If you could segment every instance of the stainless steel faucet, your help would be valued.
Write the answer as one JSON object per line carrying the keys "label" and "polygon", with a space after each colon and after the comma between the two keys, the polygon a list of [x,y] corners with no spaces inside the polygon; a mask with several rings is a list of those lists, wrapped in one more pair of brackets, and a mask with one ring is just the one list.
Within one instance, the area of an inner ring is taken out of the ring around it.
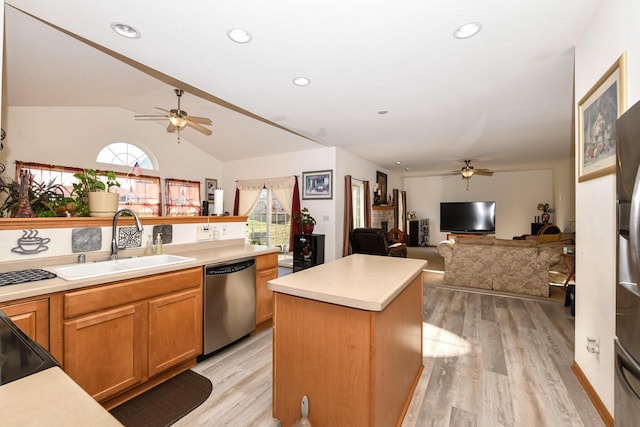
{"label": "stainless steel faucet", "polygon": [[124,249],[124,246],[120,247],[117,243],[116,231],[117,227],[117,221],[118,217],[125,213],[129,213],[134,217],[138,231],[143,232],[143,227],[137,214],[133,210],[129,209],[121,209],[115,213],[113,218],[112,229],[112,237],[111,244],[110,259],[113,260],[118,259],[118,249]]}

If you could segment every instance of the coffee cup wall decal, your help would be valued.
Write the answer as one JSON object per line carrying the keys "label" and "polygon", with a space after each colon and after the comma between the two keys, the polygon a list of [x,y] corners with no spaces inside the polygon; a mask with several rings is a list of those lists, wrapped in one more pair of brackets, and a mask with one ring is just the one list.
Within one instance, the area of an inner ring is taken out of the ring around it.
{"label": "coffee cup wall decal", "polygon": [[18,238],[16,247],[12,248],[13,252],[24,255],[35,254],[48,250],[47,242],[48,244],[50,242],[50,238],[46,237],[47,238],[39,237],[38,234],[38,230],[31,229],[27,230],[23,230],[23,234],[22,237]]}

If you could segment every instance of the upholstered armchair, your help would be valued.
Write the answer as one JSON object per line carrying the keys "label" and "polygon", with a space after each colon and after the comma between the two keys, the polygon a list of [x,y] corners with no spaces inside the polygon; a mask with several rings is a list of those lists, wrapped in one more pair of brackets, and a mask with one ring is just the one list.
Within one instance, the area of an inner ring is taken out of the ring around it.
{"label": "upholstered armchair", "polygon": [[355,228],[351,234],[352,253],[386,256],[407,257],[407,252],[406,245],[402,243],[398,243],[389,245],[386,234],[382,229],[374,228]]}

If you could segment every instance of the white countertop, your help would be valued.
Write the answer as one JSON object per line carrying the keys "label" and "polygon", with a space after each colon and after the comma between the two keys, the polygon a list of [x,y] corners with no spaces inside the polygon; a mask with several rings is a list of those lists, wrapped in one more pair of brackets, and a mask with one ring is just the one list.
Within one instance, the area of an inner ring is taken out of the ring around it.
{"label": "white countertop", "polygon": [[268,282],[268,286],[272,291],[320,301],[370,311],[382,311],[417,275],[421,274],[427,264],[425,260],[357,254],[349,256],[275,279]]}
{"label": "white countertop", "polygon": [[109,427],[123,425],[100,405],[58,367],[54,367],[0,386],[0,425],[5,426],[46,426],[50,427],[85,426]]}
{"label": "white countertop", "polygon": [[[25,283],[0,286],[0,302],[8,301],[85,287],[150,275],[223,262],[277,252],[277,248],[263,246],[239,244],[220,246],[190,245],[183,248],[175,247],[170,249],[168,244],[164,252],[196,259],[192,261],[121,273],[117,273],[86,279],[68,281],[57,277],[56,278]],[[47,266],[40,259],[39,264],[30,265],[21,265],[20,268],[38,268],[46,270]],[[125,256],[126,252],[121,251],[121,255]],[[49,262],[49,266],[56,265]]]}

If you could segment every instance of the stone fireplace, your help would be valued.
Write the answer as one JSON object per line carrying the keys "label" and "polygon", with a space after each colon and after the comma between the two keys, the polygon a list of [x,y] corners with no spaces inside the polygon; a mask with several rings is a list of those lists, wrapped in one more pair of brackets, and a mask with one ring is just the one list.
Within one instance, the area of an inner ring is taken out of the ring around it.
{"label": "stone fireplace", "polygon": [[394,220],[394,207],[390,206],[372,206],[372,228],[381,228],[386,231],[396,227]]}

